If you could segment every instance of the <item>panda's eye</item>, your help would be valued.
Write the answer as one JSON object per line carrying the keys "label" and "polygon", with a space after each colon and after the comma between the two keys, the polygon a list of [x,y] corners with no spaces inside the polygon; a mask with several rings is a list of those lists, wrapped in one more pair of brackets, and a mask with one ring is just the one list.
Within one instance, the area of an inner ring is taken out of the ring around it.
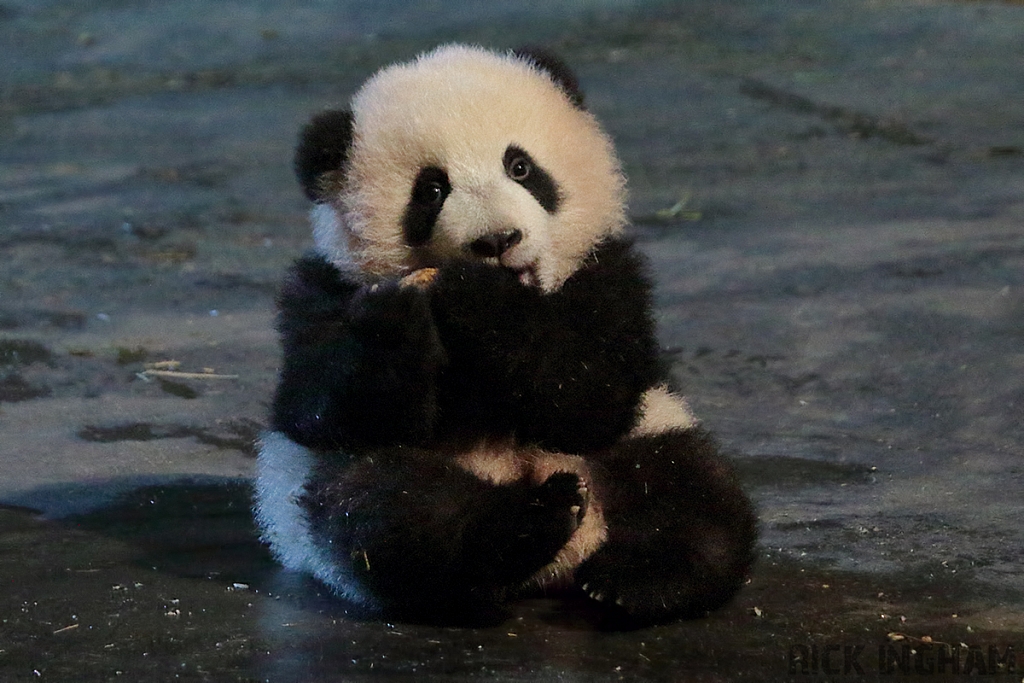
{"label": "panda's eye", "polygon": [[547,170],[534,159],[528,152],[518,145],[510,144],[505,150],[502,162],[507,176],[529,192],[540,205],[549,213],[553,214],[558,211],[563,195],[559,187]]}
{"label": "panda's eye", "polygon": [[520,182],[528,178],[532,169],[530,161],[524,157],[520,156],[513,159],[507,166],[507,173],[510,178],[518,182]]}
{"label": "panda's eye", "polygon": [[429,242],[447,197],[452,192],[452,186],[445,170],[436,166],[428,166],[421,169],[414,180],[406,209],[402,219],[403,233],[408,244],[414,247],[423,246]]}
{"label": "panda's eye", "polygon": [[414,189],[412,198],[415,203],[426,206],[436,205],[442,202],[445,197],[444,187],[438,181],[432,181],[418,184]]}

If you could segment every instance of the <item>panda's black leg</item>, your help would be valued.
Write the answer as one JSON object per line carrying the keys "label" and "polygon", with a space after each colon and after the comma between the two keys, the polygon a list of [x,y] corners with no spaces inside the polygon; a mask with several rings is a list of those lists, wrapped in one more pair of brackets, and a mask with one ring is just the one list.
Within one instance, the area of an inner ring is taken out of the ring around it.
{"label": "panda's black leg", "polygon": [[508,591],[548,564],[577,528],[585,507],[585,490],[576,474],[556,474],[539,486],[526,481],[500,486],[486,482],[453,465],[450,459],[429,451],[410,448],[391,448],[356,457],[324,456],[307,489],[303,504],[318,546],[334,562],[353,593],[368,595],[388,610],[400,612],[468,610],[500,604]]}
{"label": "panda's black leg", "polygon": [[680,617],[700,616],[726,603],[743,583],[753,561],[756,538],[756,520],[751,503],[741,488],[730,465],[719,455],[711,437],[699,428],[631,438],[595,458],[595,475],[608,529],[607,542],[576,571],[576,584],[597,600],[614,607],[611,612],[639,625]]}

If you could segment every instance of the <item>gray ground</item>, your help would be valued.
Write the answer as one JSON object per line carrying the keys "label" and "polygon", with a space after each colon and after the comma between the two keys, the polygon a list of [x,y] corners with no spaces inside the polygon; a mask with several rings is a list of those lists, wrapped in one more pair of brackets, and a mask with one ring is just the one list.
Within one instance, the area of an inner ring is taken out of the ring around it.
{"label": "gray ground", "polygon": [[[362,680],[381,673],[455,680],[730,680],[893,679],[876,655],[879,645],[907,658],[905,675],[924,674],[936,651],[958,656],[959,668],[1019,681],[1024,664],[1024,465],[1024,8],[1019,3],[898,1],[796,2],[530,2],[507,6],[469,0],[370,3],[170,2],[5,0],[0,6],[0,458],[0,678],[7,680]],[[278,572],[253,538],[245,484],[279,360],[272,320],[274,291],[285,267],[310,244],[304,202],[289,172],[294,133],[311,112],[339,103],[378,66],[448,40],[553,46],[578,70],[590,104],[616,138],[629,175],[634,232],[656,269],[662,341],[695,408],[735,457],[761,509],[763,554],[753,580],[732,605],[707,619],[625,634],[593,631],[584,605],[530,600],[500,628],[463,630],[354,621],[310,584]],[[789,669],[800,645],[866,647],[857,667]],[[162,361],[178,361],[177,370],[230,376],[186,379],[145,374]],[[1015,676],[998,666],[1009,645],[1019,653]]]}

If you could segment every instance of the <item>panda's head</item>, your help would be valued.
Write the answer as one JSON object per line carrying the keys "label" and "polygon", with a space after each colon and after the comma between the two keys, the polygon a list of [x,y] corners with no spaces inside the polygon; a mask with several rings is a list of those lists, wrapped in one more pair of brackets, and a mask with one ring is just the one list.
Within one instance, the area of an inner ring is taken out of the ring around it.
{"label": "panda's head", "polygon": [[296,157],[296,171],[308,196],[316,203],[313,213],[315,241],[319,250],[340,267],[372,279],[401,276],[419,268],[438,266],[453,259],[477,259],[515,271],[522,282],[550,292],[561,286],[600,241],[623,230],[625,185],[611,141],[583,105],[575,78],[557,59],[540,52],[497,53],[478,48],[452,45],[440,48],[411,62],[386,67],[365,83],[352,99],[350,111],[328,111],[316,116],[303,130]]}

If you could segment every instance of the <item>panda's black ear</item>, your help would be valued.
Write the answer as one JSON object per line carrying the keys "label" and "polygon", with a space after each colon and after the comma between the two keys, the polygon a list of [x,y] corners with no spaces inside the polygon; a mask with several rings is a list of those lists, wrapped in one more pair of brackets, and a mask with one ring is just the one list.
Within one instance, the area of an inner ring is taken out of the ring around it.
{"label": "panda's black ear", "polygon": [[584,94],[580,88],[577,77],[564,61],[552,52],[542,47],[530,46],[525,46],[512,51],[513,56],[532,63],[537,67],[549,74],[553,81],[561,87],[572,104],[579,109],[584,109]]}
{"label": "panda's black ear", "polygon": [[329,110],[316,115],[301,130],[294,160],[295,173],[307,197],[315,202],[323,201],[321,179],[327,173],[334,171],[341,171],[347,159],[353,133],[353,119],[351,111]]}

